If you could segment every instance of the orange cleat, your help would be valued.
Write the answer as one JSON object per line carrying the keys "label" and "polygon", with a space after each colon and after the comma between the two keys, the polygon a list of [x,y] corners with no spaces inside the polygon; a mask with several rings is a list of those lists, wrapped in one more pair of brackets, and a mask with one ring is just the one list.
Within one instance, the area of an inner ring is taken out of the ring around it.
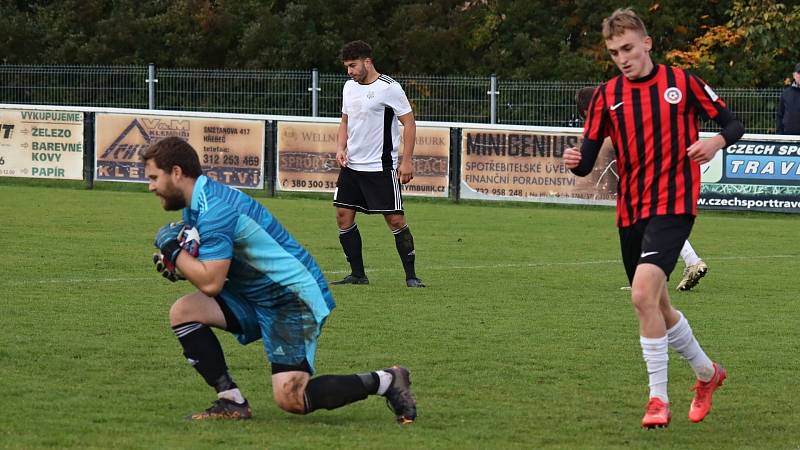
{"label": "orange cleat", "polygon": [[713,363],[715,371],[711,380],[707,382],[697,381],[693,388],[695,395],[691,404],[688,416],[691,421],[697,423],[703,420],[711,409],[712,405],[712,396],[716,389],[722,385],[727,376],[727,372],[720,364]]}
{"label": "orange cleat", "polygon": [[669,409],[669,404],[664,402],[659,397],[651,397],[647,405],[646,412],[641,423],[642,427],[650,429],[660,427],[666,427],[669,425],[671,418],[671,413]]}

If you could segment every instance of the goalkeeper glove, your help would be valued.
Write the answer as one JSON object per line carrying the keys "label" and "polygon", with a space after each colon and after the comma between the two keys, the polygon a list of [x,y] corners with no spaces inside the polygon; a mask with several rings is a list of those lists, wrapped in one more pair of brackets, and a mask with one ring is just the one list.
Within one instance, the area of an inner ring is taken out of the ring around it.
{"label": "goalkeeper glove", "polygon": [[164,261],[174,269],[176,260],[181,251],[181,247],[178,240],[179,235],[184,226],[183,222],[174,222],[162,226],[157,233],[154,242],[154,246],[159,249]]}
{"label": "goalkeeper glove", "polygon": [[174,265],[169,263],[160,252],[158,252],[153,254],[153,262],[157,271],[162,274],[162,276],[172,282],[180,281],[181,280],[185,280],[185,278],[177,269]]}

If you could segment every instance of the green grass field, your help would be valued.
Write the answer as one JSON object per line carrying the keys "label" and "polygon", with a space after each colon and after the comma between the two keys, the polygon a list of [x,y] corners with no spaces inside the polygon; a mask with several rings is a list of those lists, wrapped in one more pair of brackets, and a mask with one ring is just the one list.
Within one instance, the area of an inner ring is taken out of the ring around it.
{"label": "green grass field", "polygon": [[[408,200],[406,206],[417,248],[418,274],[430,286],[423,290],[407,289],[392,237],[379,217],[358,216],[371,285],[332,287],[338,306],[324,328],[316,358],[319,373],[354,373],[400,363],[410,368],[419,410],[417,424],[399,428],[381,399],[373,398],[333,411],[293,417],[272,403],[268,368],[260,342],[241,347],[230,335],[219,333],[232,373],[253,407],[253,421],[191,423],[182,417],[209,405],[215,395],[186,362],[168,323],[168,310],[173,300],[192,289],[188,283],[169,283],[158,276],[150,263],[152,237],[160,225],[179,216],[162,211],[156,198],[144,192],[66,189],[7,182],[0,184],[0,383],[4,405],[0,425],[0,448],[163,449],[248,448],[291,449],[332,448],[416,449],[462,448],[571,448],[800,449],[800,391],[797,387],[800,359],[798,296],[800,240],[796,237],[800,216],[702,212],[690,241],[710,266],[710,273],[692,293],[673,293],[673,303],[686,314],[706,351],[729,369],[729,380],[715,396],[714,410],[701,425],[686,419],[694,379],[689,366],[671,352],[670,391],[674,419],[668,430],[644,431],[638,426],[647,398],[647,379],[638,341],[637,323],[626,291],[612,209],[533,205],[471,204]],[[314,255],[330,280],[346,274],[330,201],[316,198],[259,198]],[[683,266],[680,262],[669,285],[674,289]]]}

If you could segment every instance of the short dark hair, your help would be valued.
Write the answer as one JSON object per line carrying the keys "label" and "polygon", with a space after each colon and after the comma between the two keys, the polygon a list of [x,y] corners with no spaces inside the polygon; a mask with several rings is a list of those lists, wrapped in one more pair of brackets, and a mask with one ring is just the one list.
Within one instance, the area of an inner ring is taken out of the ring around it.
{"label": "short dark hair", "polygon": [[608,17],[603,20],[602,25],[602,33],[604,40],[609,40],[616,36],[624,34],[626,30],[630,30],[641,33],[642,36],[647,36],[647,30],[641,18],[636,14],[632,8],[621,8],[616,10]]}
{"label": "short dark hair", "polygon": [[347,43],[343,45],[340,51],[340,57],[341,61],[347,61],[371,58],[372,53],[372,49],[369,44],[360,40],[355,40]]}
{"label": "short dark hair", "polygon": [[576,93],[575,99],[577,108],[581,117],[585,119],[586,112],[588,111],[591,101],[596,89],[595,87],[586,87],[579,89]]}
{"label": "short dark hair", "polygon": [[184,175],[191,178],[197,178],[202,175],[202,170],[197,152],[189,143],[178,137],[168,137],[151,144],[141,155],[141,160],[146,164],[149,159],[154,160],[156,167],[165,171],[170,171],[173,166],[179,166],[182,170]]}

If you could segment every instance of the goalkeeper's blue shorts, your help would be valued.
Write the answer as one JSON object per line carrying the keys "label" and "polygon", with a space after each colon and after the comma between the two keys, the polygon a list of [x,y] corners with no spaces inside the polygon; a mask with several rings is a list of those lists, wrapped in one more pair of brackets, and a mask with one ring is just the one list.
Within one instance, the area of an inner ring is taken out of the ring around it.
{"label": "goalkeeper's blue shorts", "polygon": [[[257,302],[248,300],[238,293],[225,287],[218,296],[229,308],[240,324],[241,334],[234,334],[242,345],[261,339],[270,362],[287,366],[302,366],[305,359],[311,371],[311,375],[315,374],[314,361],[318,338],[325,320],[330,312],[324,300],[318,299],[311,302],[304,301],[296,294],[283,296],[279,299]],[[317,306],[315,316],[310,304]]]}

